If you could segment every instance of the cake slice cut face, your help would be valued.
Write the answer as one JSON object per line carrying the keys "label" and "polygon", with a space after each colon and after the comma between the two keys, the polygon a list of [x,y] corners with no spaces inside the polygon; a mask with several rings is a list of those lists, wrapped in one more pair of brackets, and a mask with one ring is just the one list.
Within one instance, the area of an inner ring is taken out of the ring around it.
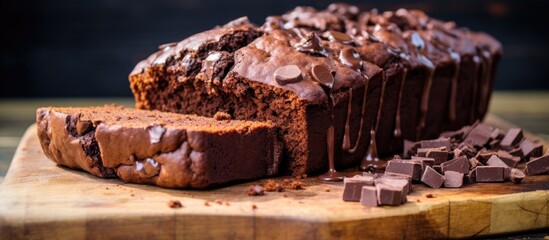
{"label": "cake slice cut face", "polygon": [[102,107],[66,108],[50,107],[37,109],[38,136],[45,154],[58,164],[72,168],[81,169],[103,178],[120,178],[126,182],[156,185],[171,188],[205,188],[241,180],[254,179],[277,174],[283,147],[277,138],[276,129],[272,123],[232,120],[218,120],[199,116],[131,109],[114,106]]}

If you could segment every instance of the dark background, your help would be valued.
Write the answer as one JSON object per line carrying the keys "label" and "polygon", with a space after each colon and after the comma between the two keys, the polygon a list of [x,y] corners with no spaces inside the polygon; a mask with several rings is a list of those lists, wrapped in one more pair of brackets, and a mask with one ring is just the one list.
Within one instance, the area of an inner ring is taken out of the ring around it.
{"label": "dark background", "polygon": [[[103,0],[90,1],[78,0],[25,0],[15,1],[2,1],[0,8],[1,30],[0,97],[42,97],[131,96],[128,85],[127,76],[137,62],[155,51],[160,44],[180,40],[194,33],[209,29],[233,19],[246,15],[255,23],[261,24],[266,16],[282,14],[297,5],[308,5],[323,9],[332,1],[282,1],[278,0],[234,1],[218,1],[196,0],[187,1]],[[364,9],[395,10],[402,7],[422,9],[435,18],[455,21],[460,26],[466,26],[473,30],[480,30],[490,33],[504,44],[504,57],[499,69],[496,85],[497,90],[532,90],[549,89],[549,63],[548,10],[543,1],[516,1],[494,0],[486,1],[464,0],[424,1],[420,2],[404,1],[347,1]]]}

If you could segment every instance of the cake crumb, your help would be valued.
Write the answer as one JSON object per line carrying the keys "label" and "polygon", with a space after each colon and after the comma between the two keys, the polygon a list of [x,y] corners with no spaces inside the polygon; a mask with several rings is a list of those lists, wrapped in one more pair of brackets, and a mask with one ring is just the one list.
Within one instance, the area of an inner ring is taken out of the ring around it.
{"label": "cake crumb", "polygon": [[287,194],[283,194],[283,197],[286,198],[289,196]]}
{"label": "cake crumb", "polygon": [[299,181],[295,180],[297,181],[292,181],[289,187],[292,189],[296,190],[300,190],[304,189],[303,186],[304,185],[303,182]]}
{"label": "cake crumb", "polygon": [[436,197],[432,194],[431,193],[424,195],[428,198],[434,198]]}
{"label": "cake crumb", "polygon": [[226,206],[230,206],[230,202],[226,202],[228,201],[224,202],[224,203]]}
{"label": "cake crumb", "polygon": [[421,202],[420,199],[416,199],[416,202]]}
{"label": "cake crumb", "polygon": [[134,197],[136,195],[132,193],[131,196]]}
{"label": "cake crumb", "polygon": [[325,187],[324,190],[324,192],[330,192],[330,189],[327,187]]}
{"label": "cake crumb", "polygon": [[265,191],[270,192],[276,191],[278,192],[282,192],[284,191],[284,187],[280,184],[275,181],[276,180],[268,179],[263,186]]}
{"label": "cake crumb", "polygon": [[257,209],[257,206],[255,204],[252,204],[252,209],[255,209],[253,210]]}
{"label": "cake crumb", "polygon": [[219,121],[222,120],[231,120],[232,118],[232,116],[227,113],[218,111],[219,112],[216,112],[214,116],[213,115],[214,119],[215,119]]}
{"label": "cake crumb", "polygon": [[219,199],[215,199],[217,200],[214,200],[214,202],[220,205],[224,204],[223,203],[223,201]]}
{"label": "cake crumb", "polygon": [[107,187],[104,189],[109,190],[109,188]]}
{"label": "cake crumb", "polygon": [[183,206],[180,201],[176,200],[169,200],[171,201],[167,201],[169,202],[167,203],[170,208],[182,208]]}
{"label": "cake crumb", "polygon": [[246,192],[250,196],[259,196],[264,195],[264,188],[262,186],[256,185],[250,185]]}
{"label": "cake crumb", "polygon": [[210,206],[210,205],[209,201],[205,201],[204,204],[206,206]]}

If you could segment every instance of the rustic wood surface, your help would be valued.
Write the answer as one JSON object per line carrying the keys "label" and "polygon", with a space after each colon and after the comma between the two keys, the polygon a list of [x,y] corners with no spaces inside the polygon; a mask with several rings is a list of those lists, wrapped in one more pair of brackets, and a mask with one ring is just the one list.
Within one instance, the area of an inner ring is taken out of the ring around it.
{"label": "rustic wood surface", "polygon": [[[24,135],[0,189],[0,239],[22,238],[77,239],[83,238],[168,239],[360,239],[366,238],[381,239],[454,238],[516,232],[549,227],[549,175],[529,176],[521,184],[503,183],[482,183],[470,185],[460,189],[431,189],[419,184],[414,184],[414,191],[408,197],[408,203],[398,207],[364,207],[354,202],[345,202],[341,200],[343,184],[322,182],[315,177],[304,178],[305,190],[288,190],[284,192],[268,192],[264,196],[252,197],[244,193],[250,184],[261,184],[266,180],[260,180],[207,191],[175,190],[124,183],[118,180],[99,179],[88,174],[57,166],[43,155],[36,136],[36,129],[33,124]],[[486,122],[502,127],[510,125],[490,115]],[[179,200],[184,207],[176,209],[167,206],[169,200]],[[426,198],[429,193],[434,198]]]}

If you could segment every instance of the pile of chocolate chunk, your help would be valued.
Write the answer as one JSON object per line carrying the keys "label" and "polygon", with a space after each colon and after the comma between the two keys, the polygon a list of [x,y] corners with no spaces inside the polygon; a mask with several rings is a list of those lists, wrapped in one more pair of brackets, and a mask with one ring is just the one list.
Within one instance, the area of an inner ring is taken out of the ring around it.
{"label": "pile of chocolate chunk", "polygon": [[[549,174],[549,151],[543,155],[543,144],[538,141],[533,141],[524,137],[522,129],[516,128],[511,129],[506,132],[487,124],[477,122],[470,126],[466,126],[456,131],[442,133],[438,139],[415,142],[405,140],[402,157],[397,155],[391,160],[387,161],[385,172],[381,174],[364,173],[356,176],[344,179],[343,201],[360,201],[363,206],[400,205],[406,202],[406,195],[412,191],[412,182],[421,182],[430,187],[435,188],[445,187],[450,188],[459,188],[466,184],[509,181],[519,184],[526,175]],[[524,170],[517,168],[520,162],[526,162]]]}

